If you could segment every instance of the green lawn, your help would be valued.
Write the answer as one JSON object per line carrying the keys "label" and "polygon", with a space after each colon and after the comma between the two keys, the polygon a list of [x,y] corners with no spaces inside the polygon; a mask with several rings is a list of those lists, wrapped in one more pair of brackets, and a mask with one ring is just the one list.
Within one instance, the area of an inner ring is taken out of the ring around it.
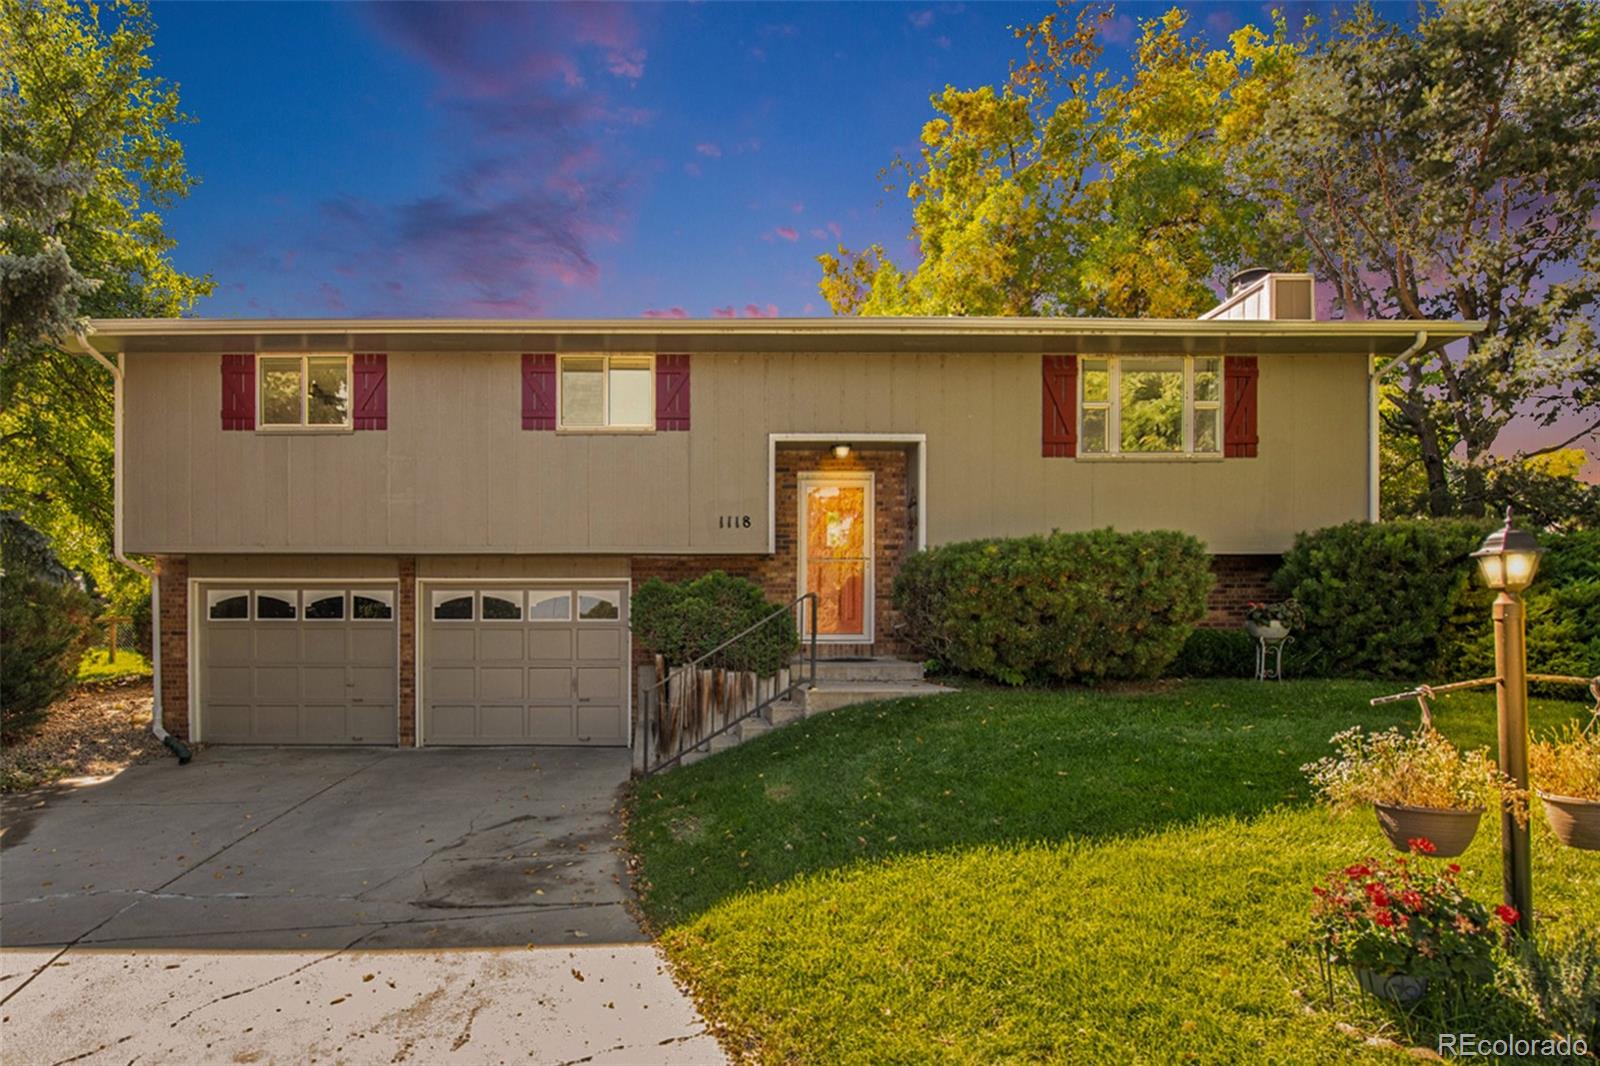
{"label": "green lawn", "polygon": [[148,677],[152,674],[151,664],[138,652],[124,648],[119,650],[115,660],[111,659],[106,648],[96,648],[87,652],[78,666],[78,682],[103,682],[127,678]]}
{"label": "green lawn", "polygon": [[[641,864],[642,905],[679,971],[730,1043],[769,1061],[840,1062],[1146,1061],[1257,1062],[1409,1061],[1402,1053],[1367,1047],[1335,1025],[1431,1045],[1437,1020],[1398,1018],[1355,996],[1345,974],[1330,1005],[1303,942],[1310,883],[1321,873],[1386,846],[1370,813],[1336,820],[1312,804],[1298,766],[1327,752],[1327,737],[1354,722],[1377,726],[1414,722],[1415,705],[1366,706],[1386,686],[1353,682],[1193,682],[1132,694],[971,689],[933,699],[867,705],[805,721],[705,762],[635,786],[628,835]],[[1600,856],[1563,849],[1536,820],[1533,869],[1540,917],[1553,932],[1600,924]],[[1438,700],[1437,724],[1462,745],[1493,744],[1493,696],[1474,692]],[[1488,818],[1463,862],[1474,894],[1498,900],[1498,823]],[[1536,730],[1583,713],[1578,703],[1535,701]],[[1516,1021],[1502,1002],[1468,1004],[1467,1018]]]}

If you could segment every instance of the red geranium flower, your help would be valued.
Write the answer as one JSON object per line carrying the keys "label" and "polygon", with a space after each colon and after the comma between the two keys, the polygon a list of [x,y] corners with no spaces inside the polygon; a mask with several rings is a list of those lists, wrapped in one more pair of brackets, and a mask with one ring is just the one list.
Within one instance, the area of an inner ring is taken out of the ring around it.
{"label": "red geranium flower", "polygon": [[1408,839],[1408,847],[1413,851],[1422,854],[1433,854],[1436,850],[1436,845],[1429,839],[1425,837],[1417,837]]}
{"label": "red geranium flower", "polygon": [[1357,864],[1345,868],[1344,873],[1349,879],[1354,880],[1371,875],[1372,871],[1370,867],[1364,864]]}
{"label": "red geranium flower", "polygon": [[1373,915],[1373,919],[1378,925],[1386,927],[1393,927],[1396,923],[1396,919],[1392,911],[1385,909],[1379,909]]}
{"label": "red geranium flower", "polygon": [[1365,891],[1369,899],[1377,907],[1386,907],[1390,905],[1391,900],[1385,888],[1382,884],[1374,882],[1365,885]]}
{"label": "red geranium flower", "polygon": [[1408,891],[1401,894],[1401,900],[1404,906],[1409,910],[1413,912],[1417,912],[1421,910],[1424,904],[1424,900],[1420,893],[1413,891]]}
{"label": "red geranium flower", "polygon": [[1457,863],[1451,862],[1446,869],[1452,874],[1460,874],[1462,867]]}
{"label": "red geranium flower", "polygon": [[1495,912],[1497,916],[1504,924],[1509,926],[1516,924],[1520,917],[1519,913],[1515,907],[1506,904],[1502,904],[1496,907]]}

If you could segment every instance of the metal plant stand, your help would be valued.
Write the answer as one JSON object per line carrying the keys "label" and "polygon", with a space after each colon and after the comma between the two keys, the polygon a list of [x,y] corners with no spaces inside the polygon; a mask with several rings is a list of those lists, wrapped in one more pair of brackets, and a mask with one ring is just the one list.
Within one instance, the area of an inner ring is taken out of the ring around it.
{"label": "metal plant stand", "polygon": [[1288,634],[1278,637],[1256,635],[1256,680],[1261,681],[1273,680],[1279,681],[1283,680],[1282,665],[1283,647],[1292,641],[1293,637]]}

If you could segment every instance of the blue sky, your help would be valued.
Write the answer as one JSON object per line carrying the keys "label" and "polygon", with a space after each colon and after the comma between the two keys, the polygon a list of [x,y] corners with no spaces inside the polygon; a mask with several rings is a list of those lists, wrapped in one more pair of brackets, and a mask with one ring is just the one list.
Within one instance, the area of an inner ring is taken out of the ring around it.
{"label": "blue sky", "polygon": [[[825,314],[816,290],[818,253],[879,241],[911,261],[905,199],[883,192],[876,173],[898,153],[912,151],[934,91],[999,82],[1020,50],[1008,30],[1054,10],[1051,4],[971,4],[377,5],[157,3],[157,69],[180,86],[184,109],[198,121],[182,131],[191,168],[203,183],[168,216],[181,268],[214,276],[219,290],[199,311],[208,315],[428,315],[573,316]],[[1267,13],[1262,3],[1196,4],[1193,25],[1217,36]],[[1158,15],[1166,4],[1123,4],[1108,31],[1108,57],[1119,65],[1139,19]]]}

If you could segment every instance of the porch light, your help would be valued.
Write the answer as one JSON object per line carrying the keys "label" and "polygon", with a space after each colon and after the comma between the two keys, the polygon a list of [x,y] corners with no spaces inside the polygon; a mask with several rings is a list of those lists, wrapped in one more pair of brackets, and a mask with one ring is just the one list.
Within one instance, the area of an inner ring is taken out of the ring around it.
{"label": "porch light", "polygon": [[1507,507],[1505,527],[1489,534],[1473,557],[1477,559],[1484,582],[1490,589],[1517,594],[1531,584],[1537,571],[1542,550],[1533,535],[1512,525],[1511,508]]}
{"label": "porch light", "polygon": [[852,446],[848,443],[838,443],[832,446],[832,453],[835,458],[842,460],[848,458],[851,453]]}

